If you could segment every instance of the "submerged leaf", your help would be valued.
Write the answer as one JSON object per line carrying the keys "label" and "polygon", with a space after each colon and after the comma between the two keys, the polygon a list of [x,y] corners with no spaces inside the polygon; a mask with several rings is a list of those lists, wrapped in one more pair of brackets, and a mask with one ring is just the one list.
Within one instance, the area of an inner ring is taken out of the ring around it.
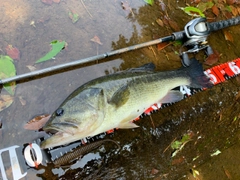
{"label": "submerged leaf", "polygon": [[101,42],[99,37],[95,35],[91,40],[91,41],[96,43],[100,45],[102,45],[102,42]]}
{"label": "submerged leaf", "polygon": [[51,115],[48,114],[37,116],[31,120],[26,124],[24,126],[25,129],[32,130],[38,130],[42,128],[46,123],[49,119]]}
{"label": "submerged leaf", "polygon": [[5,109],[11,105],[14,99],[13,96],[9,95],[6,95],[0,94],[0,112]]}
{"label": "submerged leaf", "polygon": [[50,52],[49,52],[44,56],[36,61],[36,63],[38,63],[46,61],[51,59],[57,55],[65,46],[66,42],[65,41],[61,41],[55,40],[51,42],[52,48]]}
{"label": "submerged leaf", "polygon": [[179,8],[182,10],[186,13],[191,16],[198,17],[205,17],[205,16],[201,10],[195,7],[188,6],[188,7],[183,8]]}
{"label": "submerged leaf", "polygon": [[[15,66],[13,62],[13,59],[8,56],[6,56],[0,55],[0,79],[3,79],[15,76],[16,75],[16,71]],[[3,87],[4,87],[6,91],[8,91],[9,94],[14,95],[15,90],[16,86],[16,83],[14,82],[10,83],[8,83],[3,85]]]}
{"label": "submerged leaf", "polygon": [[154,1],[155,0],[143,0],[150,5],[153,5]]}
{"label": "submerged leaf", "polygon": [[72,11],[69,11],[68,14],[69,17],[72,21],[72,23],[76,23],[79,19],[79,15],[76,13]]}
{"label": "submerged leaf", "polygon": [[12,46],[13,45],[9,45],[4,49],[6,49],[7,55],[11,57],[11,58],[15,60],[19,60],[20,58],[20,52],[17,48]]}

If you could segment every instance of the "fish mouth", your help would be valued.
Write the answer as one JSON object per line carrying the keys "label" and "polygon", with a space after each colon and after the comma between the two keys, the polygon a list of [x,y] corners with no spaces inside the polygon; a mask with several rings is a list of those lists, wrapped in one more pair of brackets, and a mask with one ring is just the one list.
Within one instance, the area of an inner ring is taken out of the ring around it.
{"label": "fish mouth", "polygon": [[40,147],[43,149],[50,148],[63,145],[70,143],[69,138],[73,136],[72,135],[65,132],[62,132],[58,131],[51,135],[52,136],[48,138],[41,143]]}
{"label": "fish mouth", "polygon": [[75,132],[78,128],[78,126],[76,124],[68,122],[63,122],[65,123],[53,123],[48,125],[44,127],[43,128],[44,131],[48,133],[55,134],[59,132],[63,132],[71,134],[74,134],[74,130]]}

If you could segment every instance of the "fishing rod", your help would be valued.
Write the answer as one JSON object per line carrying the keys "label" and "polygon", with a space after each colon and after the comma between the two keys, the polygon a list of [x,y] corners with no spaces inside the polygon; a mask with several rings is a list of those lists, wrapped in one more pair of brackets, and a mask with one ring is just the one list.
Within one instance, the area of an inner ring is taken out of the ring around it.
{"label": "fishing rod", "polygon": [[106,58],[112,56],[149,46],[158,44],[159,43],[172,41],[181,40],[184,42],[183,47],[187,47],[189,51],[180,52],[180,56],[182,60],[182,64],[185,66],[189,66],[190,62],[188,55],[190,53],[194,53],[204,49],[206,50],[206,54],[209,55],[213,53],[213,52],[210,46],[206,44],[206,40],[210,33],[214,31],[220,30],[220,29],[235,25],[240,24],[240,16],[234,18],[217,22],[208,23],[205,18],[196,18],[192,20],[186,24],[183,31],[175,32],[171,35],[147,42],[108,52],[98,55],[78,60],[71,62],[53,66],[46,68],[15,76],[0,80],[0,85],[29,78],[34,77],[56,71],[65,69],[86,63],[92,62],[97,60],[101,60]]}

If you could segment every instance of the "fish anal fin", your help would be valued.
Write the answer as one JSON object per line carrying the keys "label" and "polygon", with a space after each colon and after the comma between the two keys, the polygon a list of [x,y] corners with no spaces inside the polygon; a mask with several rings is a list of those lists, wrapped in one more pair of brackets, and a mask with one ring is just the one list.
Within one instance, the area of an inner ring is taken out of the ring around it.
{"label": "fish anal fin", "polygon": [[123,122],[125,121],[121,122],[118,126],[118,128],[123,129],[136,128],[140,127],[139,126],[132,122],[125,122],[127,121]]}
{"label": "fish anal fin", "polygon": [[182,100],[184,96],[180,91],[174,90],[172,90],[168,92],[166,96],[165,96],[159,101],[162,103],[167,103],[176,102]]}

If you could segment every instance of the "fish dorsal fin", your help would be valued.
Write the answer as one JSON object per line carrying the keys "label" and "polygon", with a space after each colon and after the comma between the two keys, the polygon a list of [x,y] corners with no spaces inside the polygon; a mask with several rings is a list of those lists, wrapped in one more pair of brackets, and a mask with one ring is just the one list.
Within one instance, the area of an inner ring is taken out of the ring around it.
{"label": "fish dorsal fin", "polygon": [[141,66],[136,68],[132,68],[125,71],[135,72],[139,72],[150,71],[154,71],[155,69],[155,65],[152,63],[149,63],[145,64]]}
{"label": "fish dorsal fin", "polygon": [[127,102],[129,98],[130,92],[128,88],[128,85],[125,85],[121,87],[114,93],[109,102],[109,104],[112,104],[116,106],[117,108],[123,105]]}
{"label": "fish dorsal fin", "polygon": [[160,103],[170,103],[179,101],[183,99],[184,95],[179,91],[175,90],[172,90],[168,92],[166,96],[163,97],[160,101]]}

